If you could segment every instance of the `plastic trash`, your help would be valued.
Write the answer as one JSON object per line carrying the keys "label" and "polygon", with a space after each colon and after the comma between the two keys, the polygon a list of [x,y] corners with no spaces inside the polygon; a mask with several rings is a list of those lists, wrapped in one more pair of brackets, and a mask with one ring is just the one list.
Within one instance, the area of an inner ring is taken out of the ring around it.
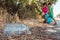
{"label": "plastic trash", "polygon": [[52,23],[53,19],[49,17],[47,20],[47,23]]}
{"label": "plastic trash", "polygon": [[46,14],[45,16],[47,23],[50,23],[54,20],[48,15],[50,14]]}
{"label": "plastic trash", "polygon": [[50,14],[45,14],[45,18],[48,19],[49,15]]}
{"label": "plastic trash", "polygon": [[5,24],[5,26],[3,30],[3,34],[6,36],[14,36],[12,35],[17,36],[23,33],[30,34],[31,34],[31,30],[30,32],[29,27],[23,24]]}

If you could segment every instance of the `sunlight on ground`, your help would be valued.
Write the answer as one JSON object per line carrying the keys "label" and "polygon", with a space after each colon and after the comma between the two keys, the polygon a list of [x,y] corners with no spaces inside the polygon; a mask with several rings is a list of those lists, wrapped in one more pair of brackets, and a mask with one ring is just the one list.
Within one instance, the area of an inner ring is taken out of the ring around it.
{"label": "sunlight on ground", "polygon": [[54,29],[60,30],[60,28],[56,28]]}
{"label": "sunlight on ground", "polygon": [[58,31],[50,29],[49,29],[46,29],[48,30],[44,30],[48,32],[53,32],[53,33]]}

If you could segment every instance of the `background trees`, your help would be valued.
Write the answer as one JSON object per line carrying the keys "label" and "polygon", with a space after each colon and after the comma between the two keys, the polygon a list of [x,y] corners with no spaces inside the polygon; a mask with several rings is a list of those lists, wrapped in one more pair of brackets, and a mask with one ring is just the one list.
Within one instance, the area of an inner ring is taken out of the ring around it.
{"label": "background trees", "polygon": [[43,15],[42,9],[43,5],[42,5],[45,1],[46,3],[51,2],[53,4],[54,2],[55,4],[57,0],[0,0],[0,9],[2,7],[7,10],[8,14],[13,16],[17,13],[19,18],[21,19],[22,18],[36,18],[44,16]]}

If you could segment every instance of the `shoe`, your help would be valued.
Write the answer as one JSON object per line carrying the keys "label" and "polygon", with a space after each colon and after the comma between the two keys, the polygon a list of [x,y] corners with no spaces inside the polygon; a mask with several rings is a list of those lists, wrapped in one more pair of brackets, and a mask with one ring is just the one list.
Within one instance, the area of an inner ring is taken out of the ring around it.
{"label": "shoe", "polygon": [[56,25],[57,25],[57,23],[53,24]]}

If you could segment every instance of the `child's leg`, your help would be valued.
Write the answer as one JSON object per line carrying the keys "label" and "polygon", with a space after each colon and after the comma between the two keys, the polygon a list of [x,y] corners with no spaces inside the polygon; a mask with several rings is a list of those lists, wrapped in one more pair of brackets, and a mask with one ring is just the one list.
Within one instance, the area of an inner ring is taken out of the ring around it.
{"label": "child's leg", "polygon": [[47,23],[47,19],[48,15],[47,12],[44,16],[44,20],[45,18],[44,23]]}
{"label": "child's leg", "polygon": [[46,19],[44,14],[44,20],[45,18],[44,23],[46,23]]}
{"label": "child's leg", "polygon": [[55,23],[54,25],[56,25],[57,24],[55,19],[53,17],[53,19]]}
{"label": "child's leg", "polygon": [[57,24],[55,19],[54,18],[52,14],[51,17],[55,23],[54,25],[56,25]]}

